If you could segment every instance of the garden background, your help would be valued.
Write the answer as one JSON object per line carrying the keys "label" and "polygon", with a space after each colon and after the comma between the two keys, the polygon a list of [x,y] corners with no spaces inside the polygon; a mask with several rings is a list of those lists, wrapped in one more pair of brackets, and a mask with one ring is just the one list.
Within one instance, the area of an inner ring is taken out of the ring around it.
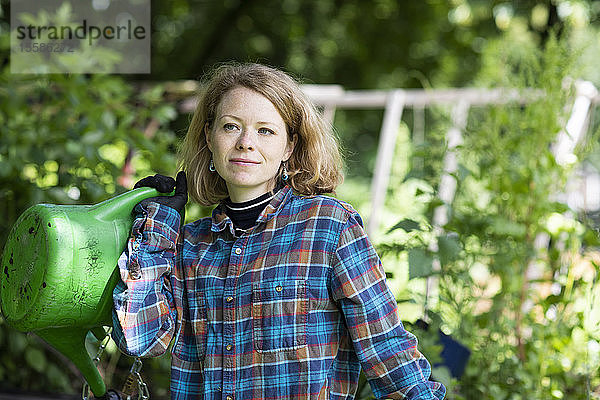
{"label": "garden background", "polygon": [[[448,399],[600,399],[600,306],[598,210],[574,209],[558,199],[572,173],[583,165],[596,172],[600,167],[596,118],[587,119],[587,134],[570,163],[557,163],[551,149],[559,132],[564,129],[573,104],[575,79],[585,79],[600,87],[600,2],[583,0],[505,1],[483,0],[372,1],[300,0],[152,1],[152,74],[119,76],[107,74],[21,75],[9,73],[9,1],[0,1],[0,247],[17,217],[33,203],[92,204],[129,190],[137,179],[155,173],[174,174],[176,145],[184,135],[191,116],[181,105],[191,96],[190,85],[216,63],[233,60],[262,62],[284,69],[308,84],[337,84],[347,90],[394,89],[493,88],[535,89],[544,94],[524,104],[514,103],[471,108],[463,132],[463,141],[457,149],[456,193],[452,202],[444,205],[438,190],[448,144],[445,133],[453,126],[451,108],[439,106],[404,111],[380,225],[371,237],[382,258],[404,322],[419,338],[422,350],[435,365],[433,375],[448,387]],[[47,397],[80,393],[82,382],[73,366],[34,336],[12,330],[0,317],[0,393],[43,393]],[[375,166],[383,110],[337,110],[333,123],[344,147],[347,174],[336,196],[351,203],[368,219],[370,186]],[[145,360],[142,372],[154,399],[168,399],[169,357]],[[120,388],[133,361],[110,344],[99,365],[109,386]],[[464,373],[455,375],[443,362],[439,331],[471,350]],[[442,204],[449,219],[439,230],[433,224],[433,212]],[[190,204],[187,211],[188,221],[207,214],[209,210]],[[369,385],[361,385],[357,398],[370,398]],[[91,354],[99,345],[90,335],[88,343]],[[423,140],[415,141],[415,129],[424,131]],[[428,293],[427,281],[437,283]],[[427,330],[418,321],[428,321]]]}

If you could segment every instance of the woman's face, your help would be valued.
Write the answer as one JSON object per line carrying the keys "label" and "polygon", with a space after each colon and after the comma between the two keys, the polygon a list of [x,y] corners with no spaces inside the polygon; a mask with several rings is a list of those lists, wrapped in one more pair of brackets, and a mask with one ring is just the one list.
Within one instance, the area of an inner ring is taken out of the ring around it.
{"label": "woman's face", "polygon": [[225,180],[231,200],[235,202],[241,202],[253,199],[273,189],[275,185],[275,178],[283,161],[287,161],[291,155],[296,141],[296,136],[289,141],[285,123],[274,105],[264,96],[250,89],[243,87],[236,87],[226,93],[217,107],[215,118],[212,129],[206,129],[206,138],[208,147],[212,153],[213,161],[217,173]]}

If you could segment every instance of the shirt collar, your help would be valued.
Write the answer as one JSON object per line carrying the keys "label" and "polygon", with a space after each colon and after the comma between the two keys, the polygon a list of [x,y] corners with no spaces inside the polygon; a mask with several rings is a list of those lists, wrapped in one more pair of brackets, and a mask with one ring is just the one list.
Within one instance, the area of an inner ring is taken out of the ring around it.
{"label": "shirt collar", "polygon": [[[257,220],[257,224],[264,223],[273,218],[288,200],[293,192],[292,188],[288,185],[286,185],[276,193],[273,198],[260,214]],[[220,204],[212,211],[212,222],[211,231],[216,232],[220,232],[228,228],[233,235],[234,230],[233,223],[223,210],[225,205]]]}

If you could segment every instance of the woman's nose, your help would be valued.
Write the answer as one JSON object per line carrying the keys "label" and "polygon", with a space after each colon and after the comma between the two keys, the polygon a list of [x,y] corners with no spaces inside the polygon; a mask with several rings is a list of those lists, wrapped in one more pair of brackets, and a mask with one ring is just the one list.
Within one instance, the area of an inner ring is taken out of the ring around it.
{"label": "woman's nose", "polygon": [[237,142],[236,147],[239,150],[253,150],[254,148],[254,140],[253,135],[250,129],[243,129],[241,132]]}

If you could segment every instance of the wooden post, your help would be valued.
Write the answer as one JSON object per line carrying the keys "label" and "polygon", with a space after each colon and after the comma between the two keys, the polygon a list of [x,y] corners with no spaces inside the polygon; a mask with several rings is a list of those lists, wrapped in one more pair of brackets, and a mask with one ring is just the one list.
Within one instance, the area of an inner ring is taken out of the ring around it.
{"label": "wooden post", "polygon": [[404,106],[405,95],[403,90],[395,90],[390,92],[387,99],[382,127],[379,140],[375,169],[371,189],[372,196],[371,203],[371,212],[368,220],[367,229],[367,234],[371,235],[377,230],[379,222],[379,213],[383,206],[390,176],[391,165],[394,154],[395,146]]}
{"label": "wooden post", "polygon": [[[413,147],[422,146],[425,142],[425,107],[422,105],[415,105],[413,108],[413,122],[412,137]],[[414,169],[423,169],[424,165],[424,158],[420,156],[413,156],[413,160],[412,164]]]}
{"label": "wooden post", "polygon": [[576,98],[572,108],[571,115],[564,130],[558,134],[556,143],[552,150],[558,164],[563,166],[574,163],[578,160],[574,153],[575,148],[582,139],[591,105],[593,101],[598,94],[598,91],[592,83],[588,81],[575,81],[576,94]]}
{"label": "wooden post", "polygon": [[442,200],[444,204],[437,207],[434,211],[433,222],[433,226],[440,228],[448,222],[448,205],[453,201],[457,184],[456,179],[453,175],[458,171],[458,161],[456,148],[463,143],[462,132],[466,125],[470,104],[464,101],[459,101],[454,107],[452,111],[452,127],[447,133],[447,148],[443,162],[443,169],[438,190],[439,195],[438,197]]}

